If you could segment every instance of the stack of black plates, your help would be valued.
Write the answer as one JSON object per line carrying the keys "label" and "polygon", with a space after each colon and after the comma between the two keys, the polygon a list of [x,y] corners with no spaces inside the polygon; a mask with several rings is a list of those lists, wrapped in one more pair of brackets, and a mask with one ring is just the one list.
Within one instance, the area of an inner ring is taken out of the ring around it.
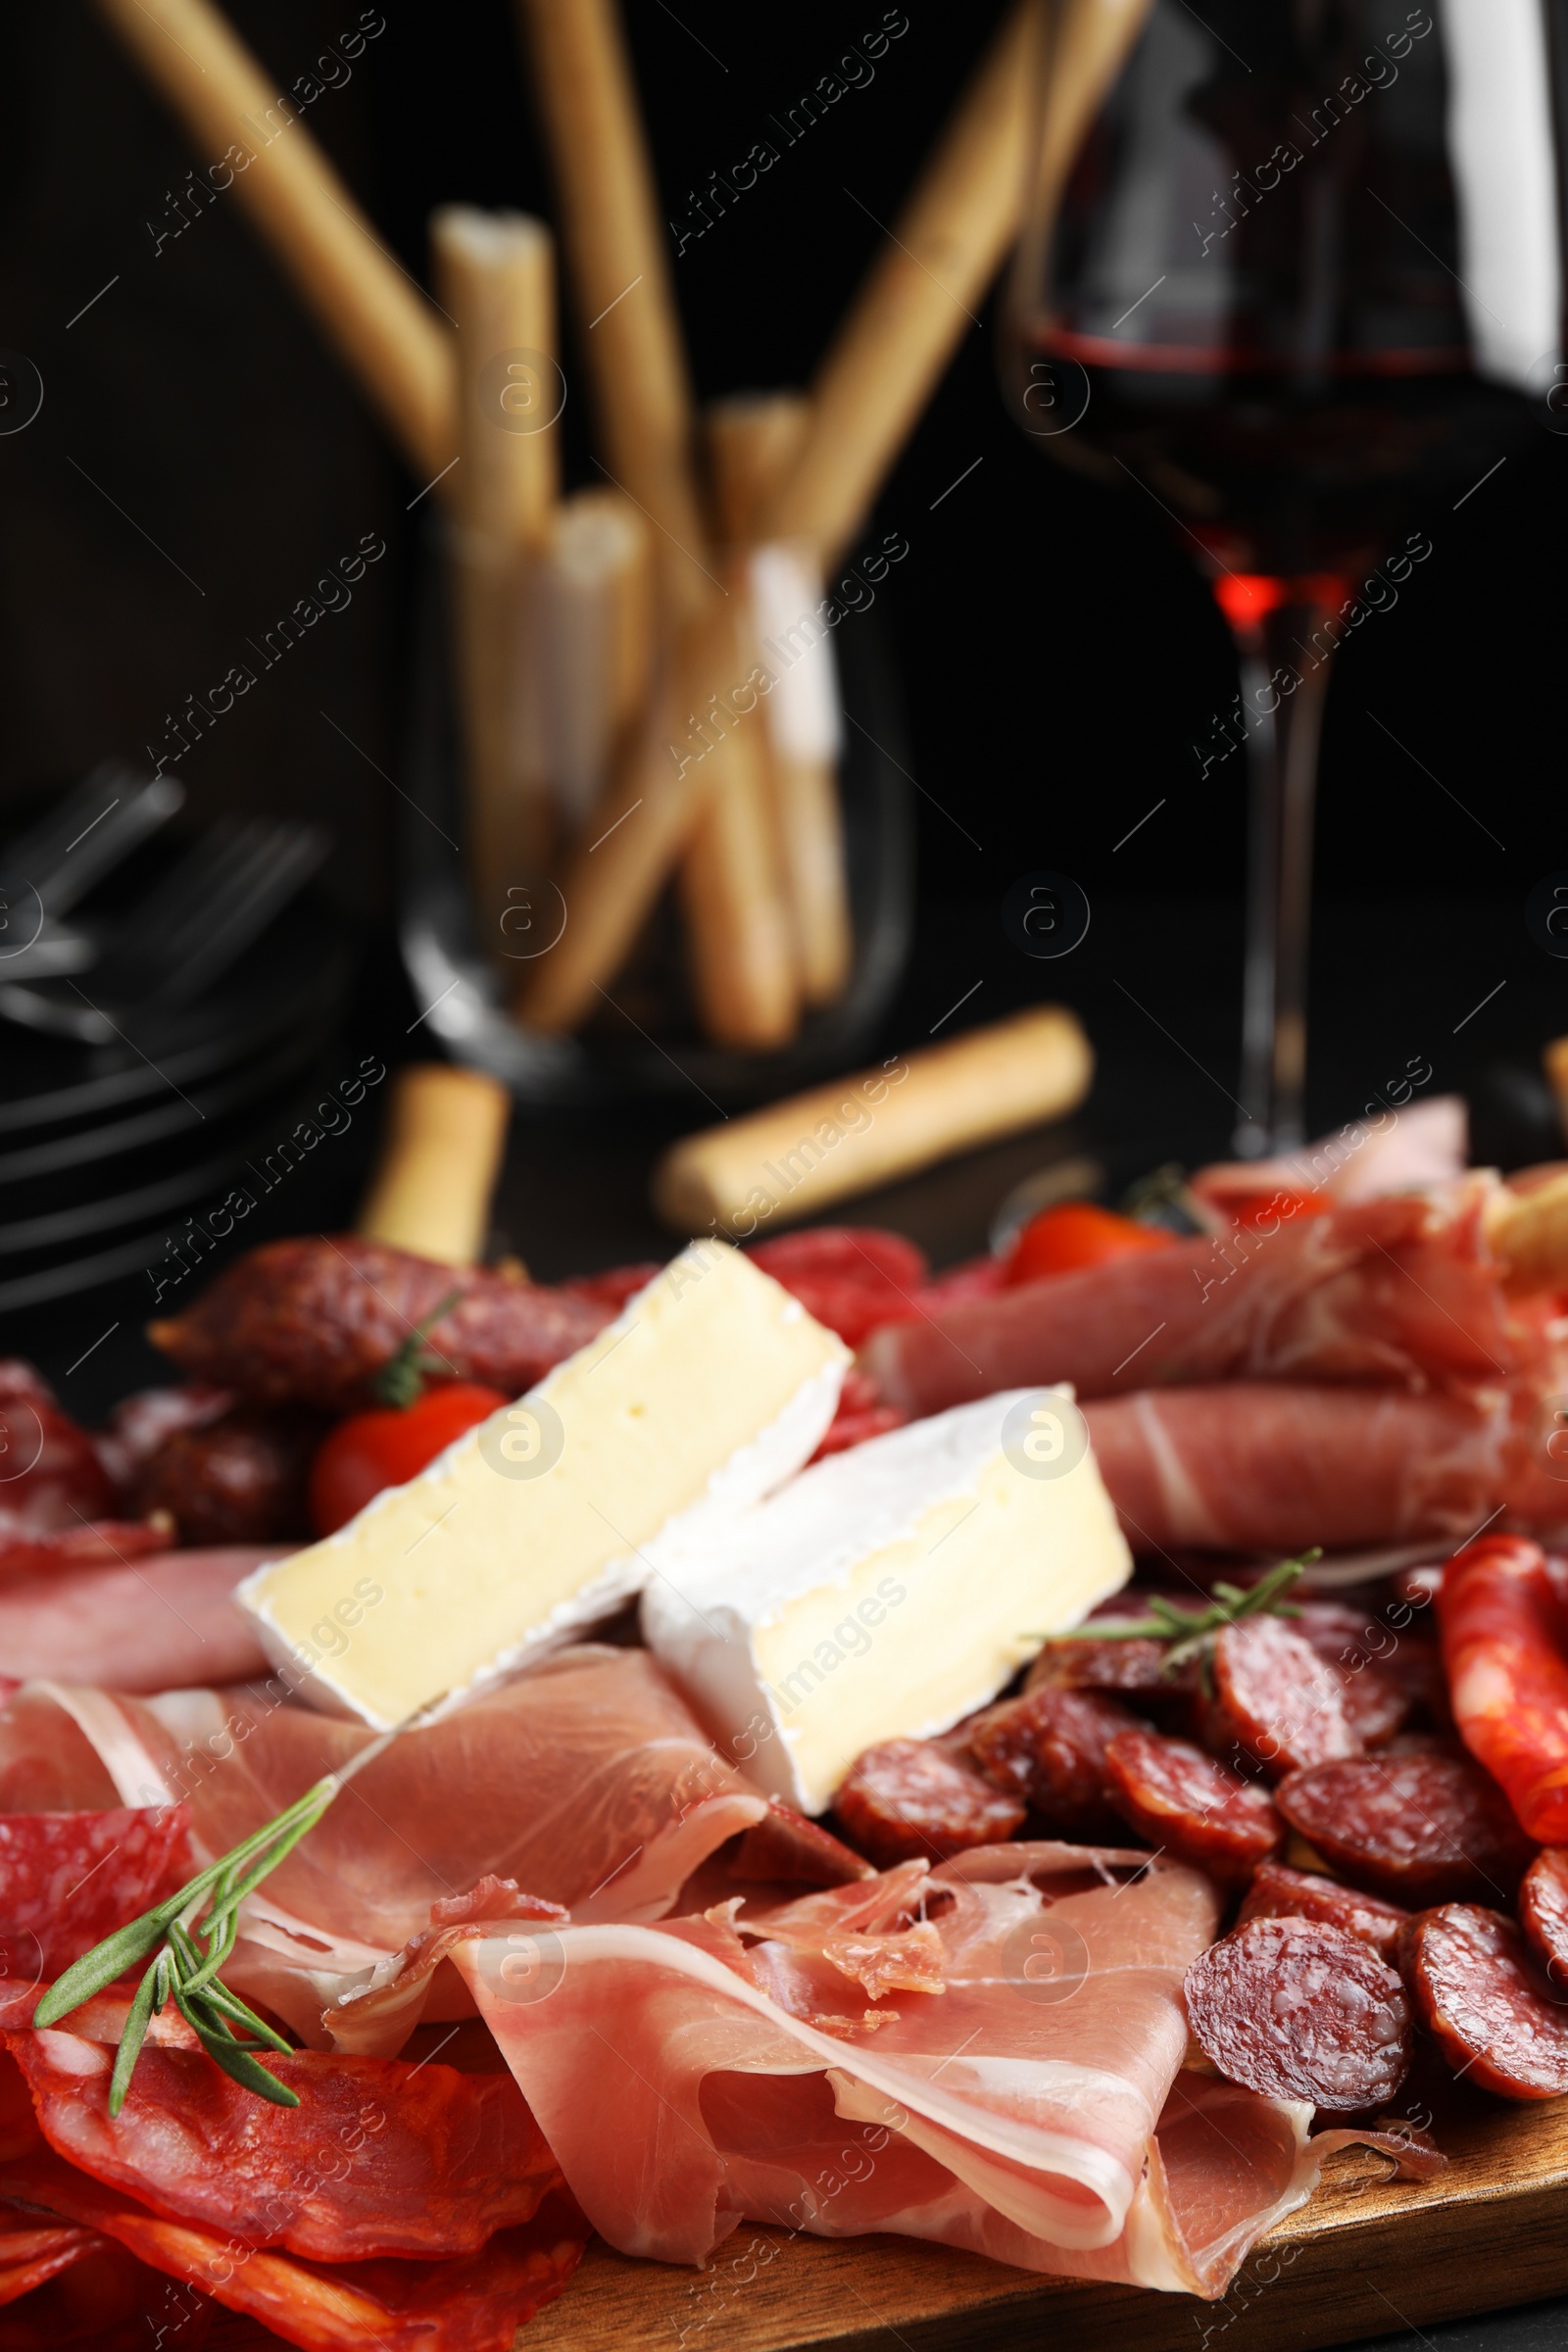
{"label": "stack of black plates", "polygon": [[340,1015],[350,962],[339,916],[308,889],[281,912],[258,941],[193,1004],[125,1017],[109,1043],[88,1043],[0,1021],[0,1313],[39,1305],[158,1263],[194,1219],[202,1225],[251,1159],[264,1162],[288,1135],[305,1090],[315,1083]]}

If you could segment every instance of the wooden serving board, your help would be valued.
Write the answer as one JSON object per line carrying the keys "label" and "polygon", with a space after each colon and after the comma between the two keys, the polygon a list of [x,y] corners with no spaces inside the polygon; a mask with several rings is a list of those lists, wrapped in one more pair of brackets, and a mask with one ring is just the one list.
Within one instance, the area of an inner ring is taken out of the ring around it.
{"label": "wooden serving board", "polygon": [[1102,2352],[1113,2341],[1117,2352],[1300,2352],[1568,2292],[1568,2099],[1508,2108],[1492,2101],[1436,2129],[1450,2165],[1430,2182],[1389,2180],[1387,2161],[1355,2148],[1329,2160],[1317,2194],[1255,2249],[1223,2301],[1035,2277],[947,2249],[888,2236],[832,2241],[744,2225],[703,2273],[621,2257],[596,2242],[567,2293],[516,2336],[517,2352]]}

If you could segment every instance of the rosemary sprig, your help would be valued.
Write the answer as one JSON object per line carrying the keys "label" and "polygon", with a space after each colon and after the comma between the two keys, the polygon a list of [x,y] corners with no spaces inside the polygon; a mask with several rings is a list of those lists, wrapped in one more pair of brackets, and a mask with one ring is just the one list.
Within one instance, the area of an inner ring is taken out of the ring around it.
{"label": "rosemary sprig", "polygon": [[454,1288],[416,1326],[370,1383],[379,1403],[389,1407],[406,1409],[420,1399],[428,1375],[453,1369],[448,1360],[424,1347],[430,1331],[464,1296],[461,1288]]}
{"label": "rosemary sprig", "polygon": [[119,2117],[152,2018],[172,2000],[214,2061],[240,2085],[279,2106],[298,2106],[298,2097],[259,2061],[258,2051],[291,2052],[293,2046],[221,1983],[219,1972],[232,1954],[239,1933],[239,1909],[244,1900],[318,1823],[345,1784],[430,1710],[422,1710],[363,1749],[342,1771],[324,1776],[289,1806],[137,1920],[112,1934],[69,1967],[35,2005],[33,2027],[48,2028],[110,1985],[139,1961],[152,1955],[130,2005],[110,2082],[109,2113]]}
{"label": "rosemary sprig", "polygon": [[1299,1615],[1299,1609],[1283,1597],[1308,1566],[1322,1555],[1318,1546],[1298,1557],[1279,1563],[1251,1588],[1244,1590],[1226,1582],[1215,1583],[1213,1602],[1202,1608],[1188,1607],[1156,1595],[1150,1600],[1146,1617],[1122,1619],[1095,1619],[1051,1640],[1109,1640],[1155,1639],[1172,1643],[1161,1669],[1168,1675],[1211,1645],[1213,1636],[1225,1627],[1260,1614]]}

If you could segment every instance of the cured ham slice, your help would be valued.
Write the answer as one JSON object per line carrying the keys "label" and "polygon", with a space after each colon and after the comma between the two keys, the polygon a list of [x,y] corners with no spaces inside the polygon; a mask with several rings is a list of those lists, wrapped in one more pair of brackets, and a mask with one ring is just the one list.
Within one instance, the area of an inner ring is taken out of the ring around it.
{"label": "cured ham slice", "polygon": [[17,1681],[54,1677],[148,1692],[194,1684],[221,1684],[267,1673],[267,1661],[249,1625],[230,1604],[233,1588],[265,1560],[283,1556],[293,1546],[275,1544],[174,1551],[160,1548],[147,1557],[105,1551],[102,1565],[52,1565],[44,1572],[0,1578],[0,1666]]}
{"label": "cured ham slice", "polygon": [[1331,1380],[1409,1388],[1502,1379],[1540,1359],[1541,1316],[1508,1301],[1482,1228],[1492,1181],[1476,1177],[1437,1197],[1412,1196],[1369,1201],[1311,1216],[1279,1217],[1225,1240],[1189,1240],[885,1326],[866,1341],[860,1358],[886,1402],[922,1416],[1005,1388],[1072,1381],[1081,1399],[1168,1385],[1236,1379]]}
{"label": "cured ham slice", "polygon": [[[1038,1843],[986,1848],[928,1872],[920,1862],[747,1916],[740,1901],[662,1924],[493,1928],[448,1946],[590,2219],[623,2252],[700,2264],[743,2218],[834,2237],[881,2230],[952,2243],[1035,2271],[1220,2294],[1257,2235],[1309,2195],[1325,2144],[1306,2140],[1309,2112],[1179,2073],[1186,2047],[1180,1978],[1217,1925],[1218,1895],[1204,1876],[1150,1854]],[[333,2033],[365,2043],[411,2030],[395,1975],[332,2014]],[[582,2099],[586,2047],[601,2096]]]}
{"label": "cured ham slice", "polygon": [[1467,1535],[1506,1505],[1512,1523],[1548,1531],[1568,1520],[1568,1485],[1545,1444],[1552,1430],[1546,1407],[1527,1387],[1425,1395],[1298,1384],[1235,1383],[1090,1402],[1084,1412],[1102,1478],[1134,1550],[1145,1553],[1183,1546],[1283,1553],[1313,1545],[1333,1548]]}
{"label": "cured ham slice", "polygon": [[[670,1909],[685,1879],[722,1842],[766,1816],[767,1801],[718,1756],[684,1701],[649,1652],[591,1643],[565,1650],[447,1718],[406,1734],[350,1784],[318,1827],[269,1879],[258,1902],[264,1911],[386,1953],[426,1926],[432,1902],[465,1893],[487,1874],[510,1878],[547,1901],[570,1905],[576,1918],[656,1918]],[[84,1766],[65,1728],[36,1721],[39,1705],[69,1715],[125,1803],[188,1802],[197,1851],[215,1857],[262,1826],[326,1772],[344,1768],[375,1736],[364,1726],[290,1705],[281,1677],[259,1689],[175,1690],[149,1701],[62,1687],[12,1702],[30,1713],[18,1744],[63,1750],[56,1785]]]}
{"label": "cured ham slice", "polygon": [[1316,1544],[1331,1548],[1467,1533],[1496,1508],[1506,1482],[1511,1423],[1505,1397],[1427,1395],[1286,1384],[1239,1383],[1097,1401],[1084,1409],[1097,1460],[1131,1545],[1143,1553],[1184,1546],[1284,1553]]}
{"label": "cured ham slice", "polygon": [[224,2228],[210,2230],[161,2219],[138,2200],[90,2179],[52,2154],[22,2167],[0,2167],[0,2201],[19,2201],[95,2230],[124,2247],[149,2267],[191,2284],[228,2308],[251,2316],[307,2352],[361,2352],[368,2343],[402,2352],[510,2352],[515,2329],[564,2290],[579,2261],[589,2231],[567,2198],[558,2192],[547,2199],[531,2223],[497,2232],[478,2253],[439,2260],[386,2258],[329,2265],[238,2244]]}

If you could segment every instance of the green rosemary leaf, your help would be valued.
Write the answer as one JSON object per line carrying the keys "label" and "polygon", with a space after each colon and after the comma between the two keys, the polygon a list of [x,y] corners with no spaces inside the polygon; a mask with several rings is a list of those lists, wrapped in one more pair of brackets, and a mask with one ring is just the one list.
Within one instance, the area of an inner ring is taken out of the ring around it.
{"label": "green rosemary leaf", "polygon": [[235,2082],[276,2105],[295,2108],[301,2103],[297,2094],[283,2084],[226,2031],[220,2031],[203,2012],[199,1996],[193,2003],[176,1987],[173,1998],[208,2054]]}
{"label": "green rosemary leaf", "polygon": [[150,2024],[161,1971],[162,1954],[149,1963],[130,2006],[118,2049],[110,2086],[108,2105],[111,2118],[118,2118],[122,2108],[134,2068]]}
{"label": "green rosemary leaf", "polygon": [[150,1914],[112,1935],[71,1965],[36,2004],[31,2021],[36,2028],[48,2027],[111,1984],[163,1940],[166,1925],[157,1914]]}
{"label": "green rosemary leaf", "polygon": [[269,2026],[238,1996],[218,1981],[203,1988],[202,1997],[205,2003],[222,2019],[243,2027],[252,2036],[283,2054],[292,2054],[294,2045]]}

